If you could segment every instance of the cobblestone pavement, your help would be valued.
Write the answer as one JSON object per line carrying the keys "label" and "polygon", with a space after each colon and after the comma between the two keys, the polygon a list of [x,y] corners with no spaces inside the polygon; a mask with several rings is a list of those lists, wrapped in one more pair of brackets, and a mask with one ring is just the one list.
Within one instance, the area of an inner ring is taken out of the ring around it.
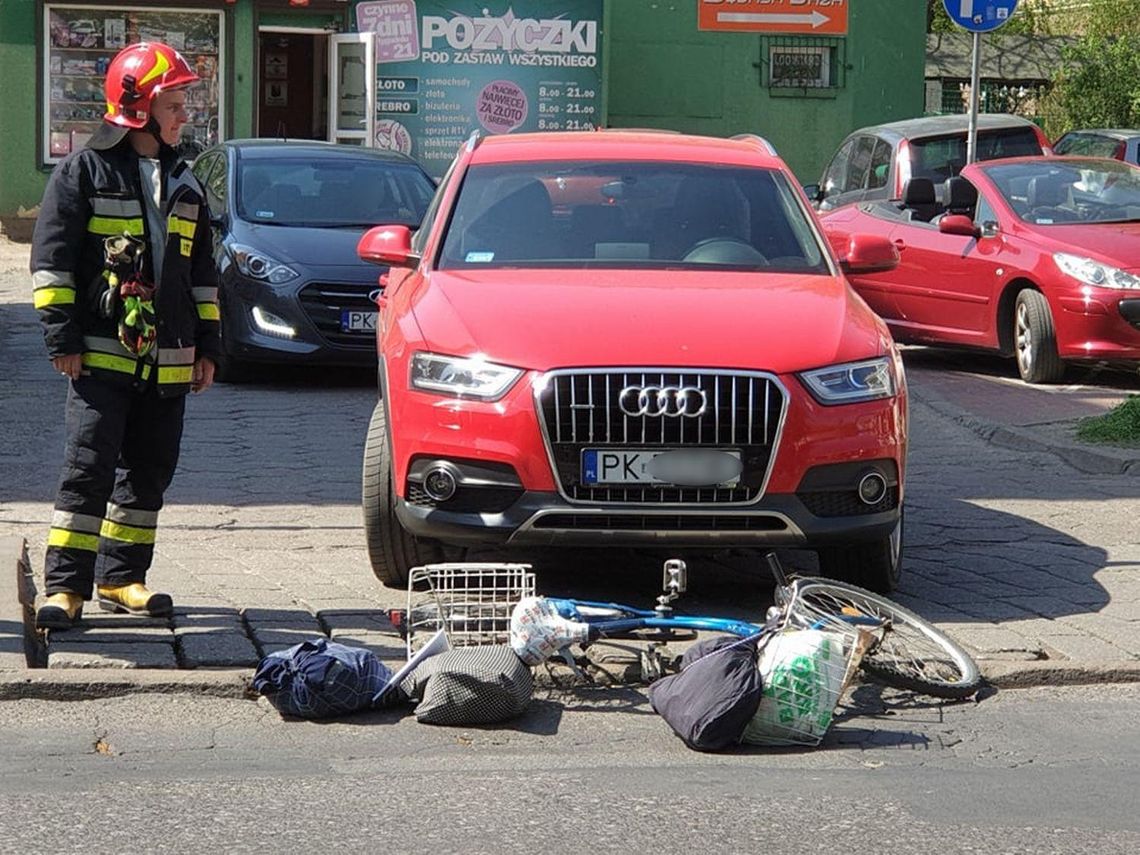
{"label": "cobblestone pavement", "polygon": [[[89,604],[85,628],[54,635],[49,646],[49,667],[251,668],[260,655],[319,633],[375,648],[386,660],[400,659],[402,651],[380,610],[401,604],[402,594],[379,586],[368,569],[359,512],[359,471],[366,425],[375,400],[371,372],[301,373],[267,374],[248,385],[220,385],[189,400],[181,465],[163,511],[151,583],[173,594],[178,608],[172,623],[100,615]],[[948,412],[945,398],[917,371],[911,378],[912,418],[908,484],[905,578],[897,598],[946,628],[979,655],[984,673],[1008,681],[1140,675],[1140,471],[1097,475],[1071,467],[1052,453],[993,445]],[[42,555],[63,441],[62,422],[65,382],[51,373],[30,299],[26,246],[0,240],[0,538],[26,538],[36,575],[42,570]],[[661,557],[612,551],[532,554],[544,591],[647,602],[656,593]],[[697,563],[685,606],[745,616],[763,614],[770,585],[755,581],[756,555],[714,554]],[[0,639],[14,640],[20,629],[0,612]],[[810,570],[811,553],[792,553],[790,563]],[[0,652],[0,668],[18,671],[22,664]]]}

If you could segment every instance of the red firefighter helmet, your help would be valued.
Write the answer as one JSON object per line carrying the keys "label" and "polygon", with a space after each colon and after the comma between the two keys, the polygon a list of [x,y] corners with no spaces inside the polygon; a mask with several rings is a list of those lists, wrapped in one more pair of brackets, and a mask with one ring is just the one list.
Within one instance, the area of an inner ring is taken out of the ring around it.
{"label": "red firefighter helmet", "polygon": [[124,128],[141,129],[147,125],[152,99],[162,92],[185,87],[198,82],[199,78],[180,53],[167,45],[157,42],[141,42],[123,48],[113,59],[106,74],[104,85],[106,100],[105,121]]}

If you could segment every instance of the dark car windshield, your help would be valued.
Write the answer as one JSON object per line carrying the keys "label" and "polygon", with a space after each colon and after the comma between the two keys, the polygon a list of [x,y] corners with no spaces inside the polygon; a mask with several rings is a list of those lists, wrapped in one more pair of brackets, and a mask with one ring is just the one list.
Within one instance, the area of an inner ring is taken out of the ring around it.
{"label": "dark car windshield", "polygon": [[1128,221],[1140,219],[1140,169],[1123,162],[1109,159],[1085,159],[1065,158],[1010,164],[994,164],[982,168],[1009,205],[1022,220],[1042,225]]}
{"label": "dark car windshield", "polygon": [[418,226],[434,191],[431,180],[413,164],[389,162],[378,158],[345,156],[336,158],[303,156],[284,157],[251,157],[241,159],[237,181],[238,215],[245,221],[287,226],[328,227],[366,226],[384,224]]}
{"label": "dark car windshield", "polygon": [[[965,133],[949,136],[910,140],[911,176],[930,178],[936,185],[958,174],[966,163],[967,145]],[[1038,137],[1031,127],[979,131],[977,141],[977,160],[992,160],[1004,158],[1037,155],[1043,153]]]}
{"label": "dark car windshield", "polygon": [[716,266],[729,269],[829,273],[825,256],[798,199],[781,172],[767,168],[722,167],[666,162],[565,161],[472,166],[465,176],[449,225],[439,260],[440,268],[515,266],[632,268]]}

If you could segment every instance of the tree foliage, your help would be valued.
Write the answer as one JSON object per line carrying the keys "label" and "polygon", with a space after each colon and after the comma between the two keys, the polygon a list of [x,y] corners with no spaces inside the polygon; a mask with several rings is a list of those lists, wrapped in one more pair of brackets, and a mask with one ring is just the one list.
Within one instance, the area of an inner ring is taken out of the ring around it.
{"label": "tree foliage", "polygon": [[1058,125],[1057,130],[1098,127],[1140,128],[1140,36],[1128,34],[1115,36],[1087,35],[1065,51],[1065,61],[1054,81],[1049,125]]}

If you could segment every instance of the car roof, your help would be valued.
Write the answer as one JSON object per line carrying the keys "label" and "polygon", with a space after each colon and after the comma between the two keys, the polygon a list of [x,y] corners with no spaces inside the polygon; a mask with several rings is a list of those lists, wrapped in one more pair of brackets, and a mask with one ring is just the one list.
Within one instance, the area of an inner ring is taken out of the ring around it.
{"label": "car roof", "polygon": [[[866,134],[873,134],[897,140],[944,136],[968,131],[969,117],[965,114],[953,114],[949,115],[914,118],[864,127],[852,132],[848,137]],[[1022,117],[1011,114],[991,113],[977,115],[977,126],[979,130],[987,130],[1009,128],[1035,128],[1034,123]]]}
{"label": "car roof", "polygon": [[413,159],[402,153],[388,150],[310,140],[267,139],[233,139],[224,141],[221,146],[237,150],[243,158],[268,158],[285,155],[291,156],[302,155],[320,158],[338,157],[347,155],[385,160],[403,163],[416,163]]}
{"label": "car roof", "polygon": [[627,130],[607,129],[603,131],[569,131],[495,135],[478,140],[472,163],[495,163],[592,159],[601,160],[635,160],[692,162],[725,165],[767,166],[774,168],[786,168],[769,144],[759,137],[746,135],[730,138],[701,136],[654,130]]}

